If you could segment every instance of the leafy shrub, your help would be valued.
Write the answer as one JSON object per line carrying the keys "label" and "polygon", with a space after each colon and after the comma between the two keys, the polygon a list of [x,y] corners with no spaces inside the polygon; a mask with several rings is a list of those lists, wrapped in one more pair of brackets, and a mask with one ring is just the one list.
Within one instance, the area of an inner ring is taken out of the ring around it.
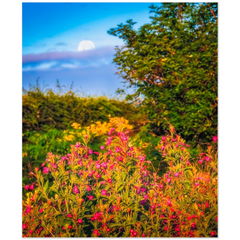
{"label": "leafy shrub", "polygon": [[[209,142],[212,136],[217,134],[217,120],[218,98],[217,94],[218,84],[218,7],[217,3],[162,3],[160,7],[155,6],[151,6],[152,19],[151,23],[145,24],[136,30],[134,28],[135,22],[131,20],[126,21],[126,24],[120,24],[115,28],[110,29],[108,33],[114,36],[118,37],[124,41],[124,46],[117,48],[114,60],[118,68],[118,74],[123,78],[127,88],[133,88],[133,93],[126,95],[127,99],[135,102],[139,102],[139,98],[142,97],[141,105],[145,106],[144,110],[148,116],[153,130],[159,136],[163,134],[162,129],[166,130],[168,126],[168,122],[175,126],[177,131],[188,141],[192,141],[197,145],[200,141],[205,142]],[[117,91],[122,94],[125,90],[121,89]]]}
{"label": "leafy shrub", "polygon": [[[81,97],[71,91],[65,93],[59,92],[55,93],[52,89],[49,89],[44,92],[39,87],[35,87],[23,92],[22,101],[22,124],[23,133],[30,131],[44,131],[44,126],[48,126],[52,129],[55,128],[59,130],[64,130],[70,128],[71,124],[75,122],[79,123],[82,126],[87,126],[94,122],[99,121],[101,122],[108,121],[108,117],[109,113],[113,117],[123,117],[136,122],[141,115],[139,112],[140,108],[135,105],[128,103],[127,101],[113,98],[109,98],[105,96],[97,97]],[[25,142],[26,138],[23,139]]]}
{"label": "leafy shrub", "polygon": [[82,143],[77,142],[75,145],[71,145],[71,152],[63,157],[49,153],[45,162],[31,174],[36,178],[33,183],[24,187],[23,212],[23,236],[28,237],[154,237],[204,237],[217,236],[217,196],[218,178],[216,146],[209,146],[207,152],[201,153],[197,162],[192,160],[187,145],[171,128],[170,135],[164,136],[156,148],[168,165],[168,170],[162,178],[153,171],[151,162],[140,149],[132,145],[127,136],[127,132],[111,130],[105,140],[105,144],[101,146],[99,151],[93,151],[88,144],[88,136],[84,138]]}

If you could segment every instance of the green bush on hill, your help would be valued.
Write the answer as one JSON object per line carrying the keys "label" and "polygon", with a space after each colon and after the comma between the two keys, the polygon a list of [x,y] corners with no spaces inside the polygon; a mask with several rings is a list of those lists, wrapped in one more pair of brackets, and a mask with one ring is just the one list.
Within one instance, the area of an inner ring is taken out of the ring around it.
{"label": "green bush on hill", "polygon": [[136,121],[140,109],[124,100],[109,98],[105,96],[95,97],[83,97],[79,96],[71,90],[65,93],[55,92],[51,89],[46,90],[44,93],[38,86],[23,92],[22,101],[22,125],[23,133],[27,131],[44,131],[44,125],[58,129],[66,129],[70,127],[72,123],[76,122],[83,126],[91,125],[91,122],[100,121],[108,121],[108,115],[115,117],[123,117],[130,120]]}

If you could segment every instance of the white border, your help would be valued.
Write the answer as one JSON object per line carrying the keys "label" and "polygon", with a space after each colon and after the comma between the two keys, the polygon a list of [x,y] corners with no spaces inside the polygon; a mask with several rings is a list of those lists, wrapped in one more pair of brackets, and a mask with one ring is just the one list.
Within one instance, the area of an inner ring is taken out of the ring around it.
{"label": "white border", "polygon": [[[2,165],[1,178],[1,225],[1,239],[21,239],[21,201],[22,197],[21,188],[22,183],[21,164],[21,119],[22,67],[21,63],[22,55],[22,1],[14,0],[7,1],[1,1],[0,13],[1,33],[1,49],[3,52],[0,59],[1,72],[1,85],[0,89],[1,105],[1,127],[3,134],[1,134],[1,161]],[[239,97],[239,58],[240,54],[239,49],[239,13],[240,1],[219,1],[219,86],[219,181],[219,239],[239,239],[240,209],[239,205],[240,163],[240,158],[238,152],[240,139],[239,126],[240,122]],[[67,2],[54,0],[50,1],[29,1],[27,0],[23,2]],[[95,0],[86,2],[104,2]],[[129,1],[116,1],[119,2],[131,2]],[[141,2],[139,1],[130,1],[133,2]]]}

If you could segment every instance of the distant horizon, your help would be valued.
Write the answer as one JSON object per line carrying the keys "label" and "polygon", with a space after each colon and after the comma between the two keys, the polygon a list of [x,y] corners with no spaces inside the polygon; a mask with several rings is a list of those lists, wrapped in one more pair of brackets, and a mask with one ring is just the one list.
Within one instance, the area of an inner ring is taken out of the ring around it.
{"label": "distant horizon", "polygon": [[23,29],[22,34],[22,87],[28,89],[30,84],[35,84],[38,78],[40,83],[48,84],[50,88],[54,88],[57,78],[62,85],[69,85],[73,82],[76,87],[83,90],[86,95],[106,94],[115,95],[116,90],[123,87],[122,79],[116,74],[117,70],[116,66],[112,63],[115,53],[114,46],[121,46],[124,44],[122,40],[106,33],[111,28],[115,28],[118,24],[123,23],[130,19],[138,23],[134,26],[136,30],[142,25],[151,21],[149,12],[150,12],[149,6],[153,4],[158,5],[162,3],[113,3],[23,3],[22,6]]}

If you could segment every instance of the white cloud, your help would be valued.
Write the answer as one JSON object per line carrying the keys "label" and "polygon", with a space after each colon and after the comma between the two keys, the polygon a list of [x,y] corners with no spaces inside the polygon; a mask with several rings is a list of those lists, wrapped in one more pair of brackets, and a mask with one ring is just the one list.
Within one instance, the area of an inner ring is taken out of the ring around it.
{"label": "white cloud", "polygon": [[56,62],[51,62],[47,63],[42,63],[36,66],[31,66],[23,67],[23,69],[21,70],[25,71],[29,71],[44,70],[48,70],[52,67],[56,65]]}

